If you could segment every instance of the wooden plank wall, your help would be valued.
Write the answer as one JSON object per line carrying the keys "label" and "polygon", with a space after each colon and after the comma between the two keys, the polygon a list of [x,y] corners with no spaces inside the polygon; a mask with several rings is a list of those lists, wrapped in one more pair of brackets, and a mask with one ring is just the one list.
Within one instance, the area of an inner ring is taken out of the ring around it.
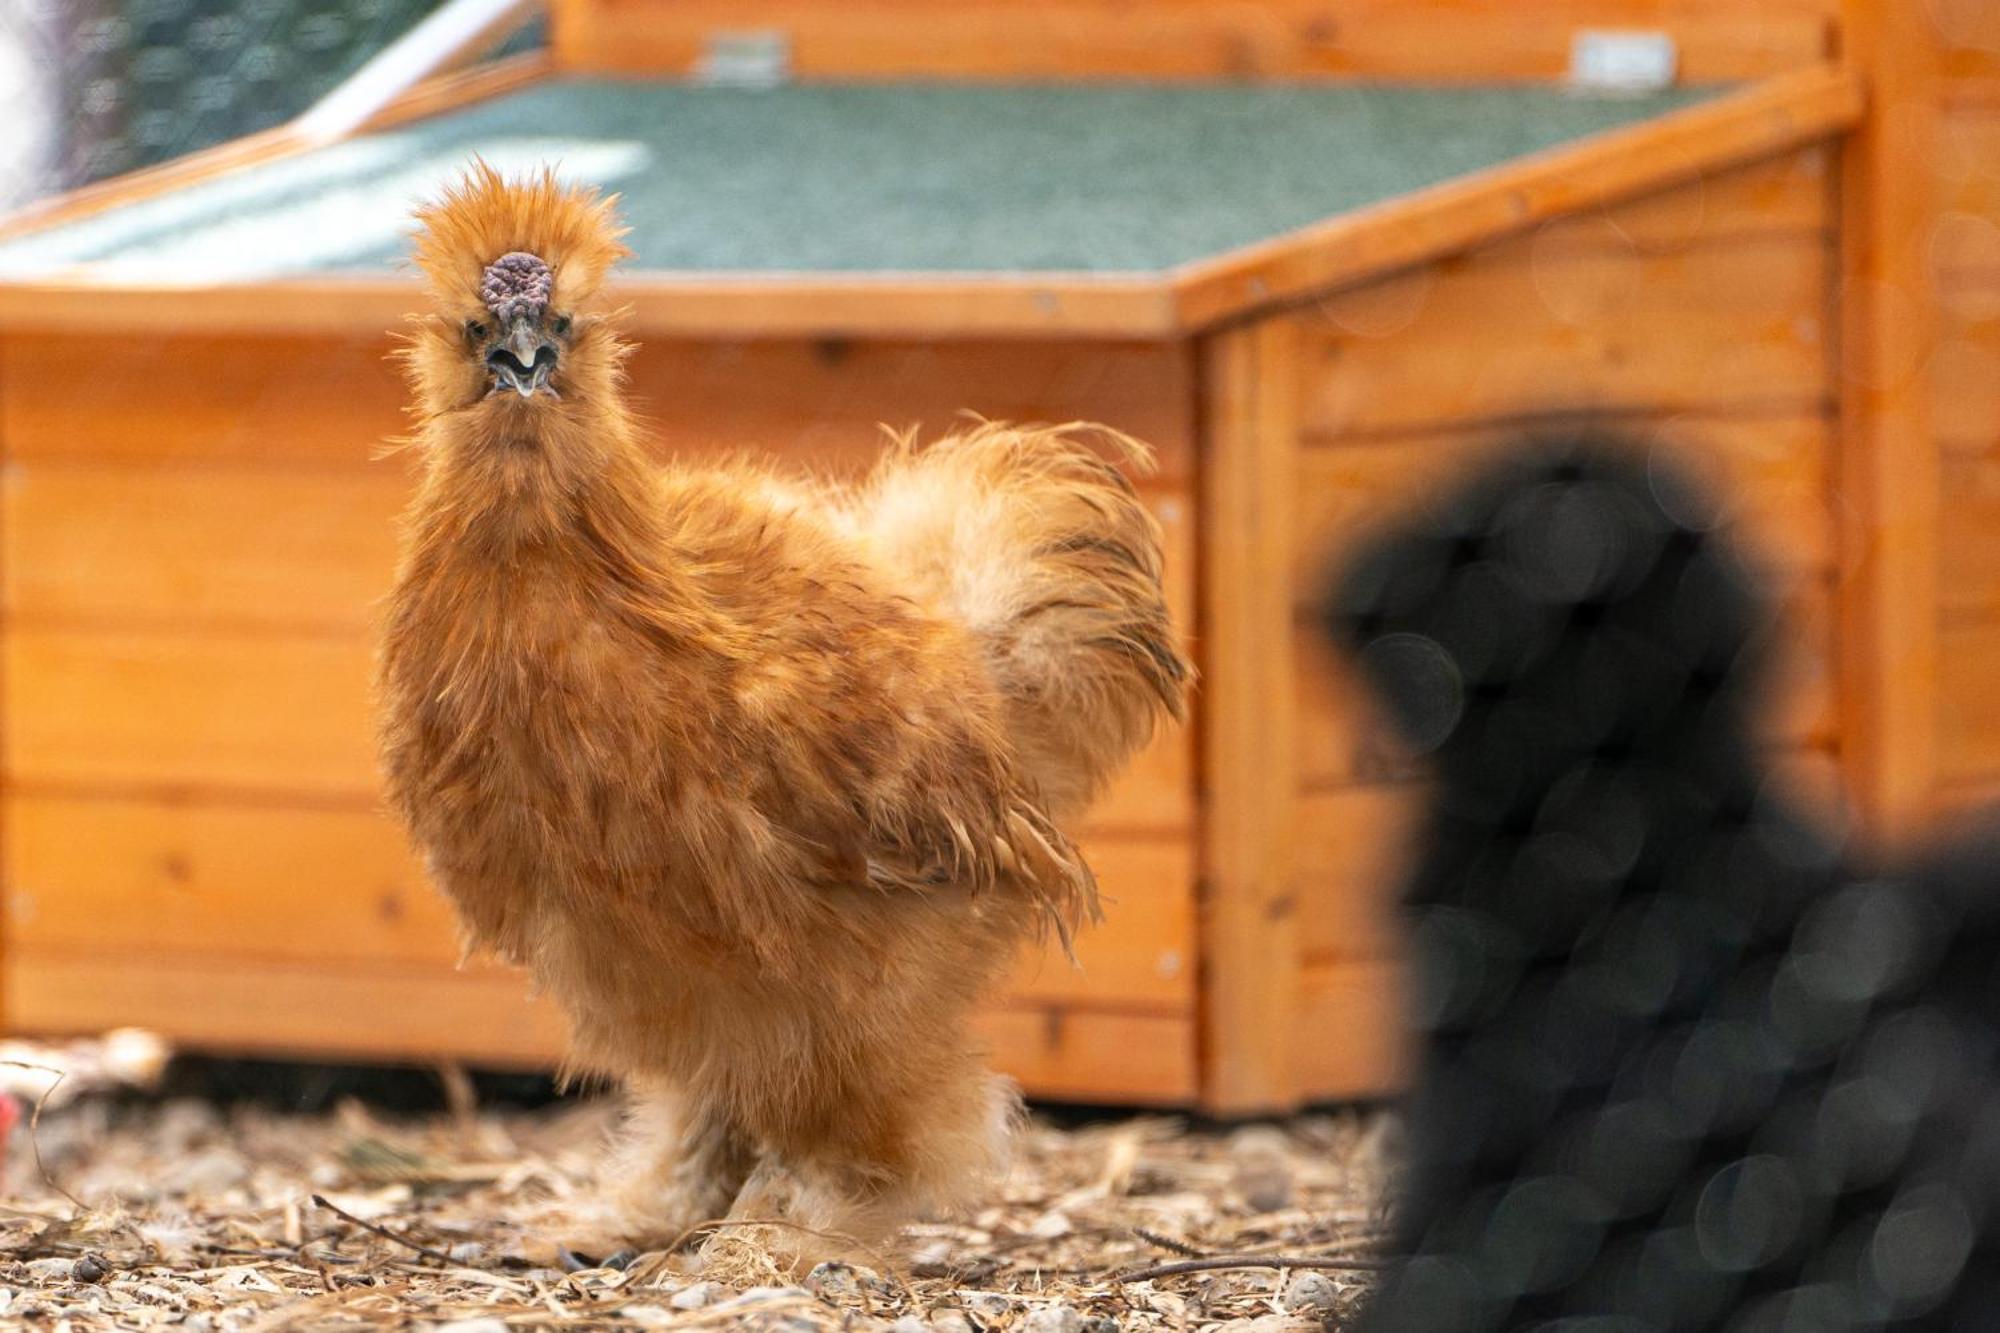
{"label": "wooden plank wall", "polygon": [[[1211,826],[1208,900],[1235,913],[1209,959],[1212,992],[1223,997],[1283,986],[1292,1024],[1247,1038],[1261,1048],[1257,1064],[1218,1063],[1210,1100],[1234,1108],[1389,1091],[1400,1057],[1396,934],[1390,905],[1418,777],[1304,618],[1325,571],[1376,519],[1421,496],[1427,483],[1527,415],[1581,412],[1675,444],[1730,502],[1783,604],[1789,649],[1771,741],[1779,760],[1831,797],[1836,755],[1832,349],[1834,156],[1816,146],[1617,208],[1549,224],[1534,233],[1297,308],[1255,338],[1290,349],[1289,358],[1248,356],[1249,330],[1222,334],[1207,345],[1212,377],[1292,376],[1259,392],[1287,439],[1261,445],[1270,474],[1259,494],[1208,505],[1217,583],[1229,541],[1243,543],[1242,572],[1283,587],[1261,624],[1232,626],[1222,615],[1233,588],[1213,586],[1207,606],[1210,797],[1231,771],[1277,773],[1292,797],[1223,808]],[[1236,428],[1218,406],[1204,486],[1218,488]],[[1225,674],[1233,632],[1243,649],[1281,655]],[[1285,529],[1288,557],[1274,568],[1253,554]],[[1251,826],[1265,830],[1259,854],[1230,856]],[[1289,745],[1257,718],[1295,714]],[[1250,527],[1260,503],[1275,528]],[[1212,1034],[1212,1051],[1246,1037]]]}
{"label": "wooden plank wall", "polygon": [[584,74],[682,74],[697,68],[705,40],[715,32],[778,30],[790,35],[795,73],[817,79],[920,77],[963,79],[1117,77],[1173,79],[1355,77],[1482,81],[1561,78],[1568,65],[1571,36],[1578,27],[1664,28],[1678,40],[1684,79],[1698,83],[1753,78],[1825,59],[1838,0],[1250,0],[1165,0],[1136,7],[1124,0],[847,0],[556,0],[553,44],[558,68]]}
{"label": "wooden plank wall", "polygon": [[2000,797],[2000,562],[2000,9],[1986,0],[1942,0],[1934,8],[1943,66],[1937,171],[1939,213],[1930,255],[1936,277],[1940,342],[1931,364],[1932,421],[1941,455],[1939,560],[1942,633],[1939,656],[1938,789],[1943,805],[1958,806]]}
{"label": "wooden plank wall", "polygon": [[[450,918],[377,805],[368,691],[371,623],[394,564],[393,522],[409,490],[413,459],[370,460],[377,442],[401,429],[402,389],[373,339],[107,338],[45,334],[0,342],[4,615],[5,1012],[18,1031],[87,1031],[133,1022],[211,1046],[544,1063],[559,1047],[554,1016],[524,1002],[521,979],[491,968],[457,976]],[[1164,345],[733,343],[651,341],[634,361],[633,386],[664,451],[686,455],[745,446],[841,471],[861,468],[879,447],[878,421],[940,429],[968,406],[1005,419],[1103,419],[1157,444],[1163,467],[1144,492],[1169,532],[1174,603],[1192,616],[1192,367],[1189,349]],[[1055,958],[1027,960],[986,1025],[1004,1065],[1042,1095],[1145,1101],[1187,1100],[1195,1084],[1192,736],[1184,731],[1158,743],[1091,817],[1085,841],[1110,899],[1113,925],[1081,942],[1082,973]]]}

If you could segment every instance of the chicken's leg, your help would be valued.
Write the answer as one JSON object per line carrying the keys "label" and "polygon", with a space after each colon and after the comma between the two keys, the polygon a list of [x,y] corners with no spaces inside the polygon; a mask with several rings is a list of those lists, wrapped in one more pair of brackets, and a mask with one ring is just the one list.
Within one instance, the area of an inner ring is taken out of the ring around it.
{"label": "chicken's leg", "polygon": [[683,1238],[690,1227],[728,1214],[757,1160],[753,1146],[724,1110],[657,1081],[634,1081],[628,1143],[615,1166],[614,1226],[629,1244],[664,1246]]}

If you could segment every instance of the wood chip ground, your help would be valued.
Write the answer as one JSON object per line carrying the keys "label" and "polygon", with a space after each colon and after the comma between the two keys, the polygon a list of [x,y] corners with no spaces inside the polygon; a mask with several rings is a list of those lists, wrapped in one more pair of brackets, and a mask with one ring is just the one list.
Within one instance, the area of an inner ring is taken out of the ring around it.
{"label": "wood chip ground", "polygon": [[[1167,1117],[1031,1128],[1016,1171],[972,1218],[913,1226],[894,1251],[855,1265],[825,1264],[802,1277],[782,1272],[754,1235],[719,1231],[687,1253],[640,1255],[614,1268],[562,1250],[566,1220],[587,1208],[616,1103],[606,1097],[533,1110],[473,1108],[425,1119],[392,1119],[355,1102],[317,1116],[107,1094],[81,1076],[45,1108],[38,1131],[15,1127],[0,1190],[0,1327],[203,1331],[438,1328],[464,1333],[543,1328],[985,1333],[1333,1329],[1350,1322],[1386,1243],[1383,1209],[1395,1125],[1381,1112],[1342,1112],[1239,1128],[1193,1128]],[[1355,1269],[1231,1268],[1128,1280],[1134,1270],[1220,1256],[1356,1260]],[[17,1069],[6,1087],[35,1087],[35,1075]]]}

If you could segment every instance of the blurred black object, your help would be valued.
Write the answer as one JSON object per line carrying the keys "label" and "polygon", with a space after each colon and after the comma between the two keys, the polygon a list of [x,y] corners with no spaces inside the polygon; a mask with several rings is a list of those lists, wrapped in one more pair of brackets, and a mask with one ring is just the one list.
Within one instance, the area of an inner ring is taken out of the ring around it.
{"label": "blurred black object", "polygon": [[2000,1327],[2000,1081],[1997,1077],[2000,825],[1977,830],[1896,877],[1874,874],[1764,772],[1750,727],[1765,675],[1766,605],[1702,498],[1660,459],[1611,439],[1535,440],[1367,549],[1346,572],[1327,609],[1328,625],[1438,778],[1407,893],[1422,1059],[1410,1109],[1413,1160],[1400,1220],[1403,1254],[1365,1323],[1378,1332],[1513,1328],[1584,1317],[1599,1329]]}

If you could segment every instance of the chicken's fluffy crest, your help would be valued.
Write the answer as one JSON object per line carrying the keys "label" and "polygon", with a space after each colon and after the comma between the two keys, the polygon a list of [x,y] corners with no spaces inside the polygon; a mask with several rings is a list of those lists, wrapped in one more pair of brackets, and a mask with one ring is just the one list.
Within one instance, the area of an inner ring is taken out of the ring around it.
{"label": "chicken's fluffy crest", "polygon": [[485,265],[509,253],[522,252],[545,260],[553,274],[553,299],[573,307],[597,293],[609,268],[632,253],[621,243],[628,230],[616,220],[617,196],[601,196],[595,188],[564,186],[549,167],[514,181],[477,158],[462,177],[444,190],[439,200],[416,211],[415,259],[434,297],[444,308],[472,313],[484,308],[480,290]]}

